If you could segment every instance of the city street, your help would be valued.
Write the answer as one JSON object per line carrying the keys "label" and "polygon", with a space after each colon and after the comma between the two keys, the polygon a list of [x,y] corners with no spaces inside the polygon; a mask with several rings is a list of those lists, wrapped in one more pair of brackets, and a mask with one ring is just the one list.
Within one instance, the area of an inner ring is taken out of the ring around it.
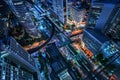
{"label": "city street", "polygon": [[0,0],[0,80],[120,80],[120,40],[120,0]]}

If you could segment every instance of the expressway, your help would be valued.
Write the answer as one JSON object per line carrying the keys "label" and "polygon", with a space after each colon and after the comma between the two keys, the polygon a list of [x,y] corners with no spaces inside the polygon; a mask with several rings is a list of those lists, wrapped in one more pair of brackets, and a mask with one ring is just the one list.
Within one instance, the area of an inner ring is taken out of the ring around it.
{"label": "expressway", "polygon": [[43,15],[43,17],[45,17],[52,25],[52,29],[50,37],[45,41],[47,42],[45,42],[41,45],[35,48],[28,50],[28,51],[30,54],[36,51],[37,51],[48,44],[46,43],[50,43],[49,42],[52,38],[55,32],[55,29],[58,30],[58,31],[63,33],[64,34],[63,32],[57,24],[55,23],[54,22],[48,15],[49,14],[47,14],[46,13],[41,7],[37,5],[32,2],[30,2],[35,9],[40,13],[38,14],[46,14],[46,15]]}

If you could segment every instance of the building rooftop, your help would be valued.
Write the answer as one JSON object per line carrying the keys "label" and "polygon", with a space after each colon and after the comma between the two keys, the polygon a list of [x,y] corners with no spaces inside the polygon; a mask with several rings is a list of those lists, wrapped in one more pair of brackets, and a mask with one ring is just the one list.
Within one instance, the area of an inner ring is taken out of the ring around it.
{"label": "building rooftop", "polygon": [[95,39],[101,43],[105,43],[104,42],[109,40],[109,38],[99,31],[96,31],[91,29],[87,29],[83,31],[85,31],[85,32],[89,34],[89,35],[94,37]]}

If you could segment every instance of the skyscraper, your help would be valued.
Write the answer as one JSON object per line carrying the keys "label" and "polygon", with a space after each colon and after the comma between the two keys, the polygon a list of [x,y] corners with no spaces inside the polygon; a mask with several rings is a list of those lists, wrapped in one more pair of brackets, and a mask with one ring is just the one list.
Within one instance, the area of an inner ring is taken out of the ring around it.
{"label": "skyscraper", "polygon": [[68,5],[67,7],[68,1],[69,0],[45,0],[47,1],[43,3],[46,3],[47,8],[52,10],[58,18],[58,20],[64,24],[68,21],[67,20],[68,15],[67,17],[68,9]]}
{"label": "skyscraper", "polygon": [[14,79],[19,80],[40,80],[37,77],[38,70],[36,66],[35,67],[35,62],[31,56],[22,48],[23,47],[19,45],[14,38],[10,37],[11,38],[5,38],[7,39],[0,40],[1,44],[0,47],[0,80],[16,80]]}
{"label": "skyscraper", "polygon": [[103,31],[103,33],[104,33],[111,38],[115,40],[120,40],[120,23],[119,25],[120,21],[120,7],[117,5],[116,5],[113,11],[115,11],[110,15],[109,22],[110,23],[107,23]]}
{"label": "skyscraper", "polygon": [[[9,6],[12,12],[12,14],[13,12],[16,18],[17,16],[17,19],[22,26],[26,29],[27,33],[29,33],[30,36],[36,38],[40,37],[41,36],[37,30],[35,25],[29,12],[28,11],[28,10],[25,4],[26,4],[26,2],[22,0],[8,0],[10,1],[4,0]],[[29,6],[28,3],[27,6]]]}
{"label": "skyscraper", "polygon": [[120,33],[118,22],[119,24],[119,9],[118,5],[120,5],[119,3],[115,3],[119,1],[110,1],[106,0],[102,1],[98,0],[98,1],[93,0],[90,11],[89,16],[87,23],[86,28],[84,32],[83,39],[86,44],[87,47],[94,53],[98,53],[98,51],[104,42],[105,43],[107,41],[109,41],[113,37],[118,39],[119,37],[119,31]]}

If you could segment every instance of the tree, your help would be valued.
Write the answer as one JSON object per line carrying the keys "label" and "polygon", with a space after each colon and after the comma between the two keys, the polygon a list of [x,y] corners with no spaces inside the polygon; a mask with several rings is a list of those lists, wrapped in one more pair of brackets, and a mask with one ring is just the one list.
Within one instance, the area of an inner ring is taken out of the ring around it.
{"label": "tree", "polygon": [[99,53],[96,57],[97,61],[100,61],[101,62],[104,57],[103,58],[103,54]]}

